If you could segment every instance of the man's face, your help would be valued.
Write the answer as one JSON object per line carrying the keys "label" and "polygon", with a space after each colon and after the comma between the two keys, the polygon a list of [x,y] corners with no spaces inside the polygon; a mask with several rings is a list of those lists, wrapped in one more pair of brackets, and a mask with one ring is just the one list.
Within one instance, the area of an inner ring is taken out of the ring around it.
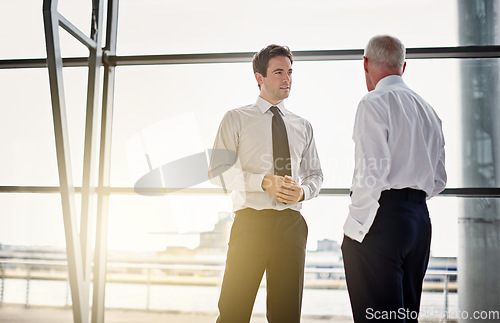
{"label": "man's face", "polygon": [[258,84],[260,84],[261,97],[269,102],[273,104],[277,104],[289,96],[292,82],[292,65],[290,59],[284,56],[277,56],[269,59],[266,78],[259,73],[255,74]]}

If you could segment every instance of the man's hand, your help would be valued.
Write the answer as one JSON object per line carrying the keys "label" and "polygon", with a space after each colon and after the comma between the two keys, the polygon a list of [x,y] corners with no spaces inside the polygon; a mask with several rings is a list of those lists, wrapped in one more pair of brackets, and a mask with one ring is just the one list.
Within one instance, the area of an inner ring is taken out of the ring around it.
{"label": "man's hand", "polygon": [[292,177],[288,176],[283,177],[274,175],[266,175],[263,180],[262,184],[262,188],[266,191],[278,201],[287,204],[295,204],[304,199],[304,193],[301,187]]}
{"label": "man's hand", "polygon": [[277,195],[280,202],[288,204],[294,204],[299,202],[304,199],[304,192],[302,188],[293,178],[289,176],[285,176],[285,180],[281,186],[281,190]]}
{"label": "man's hand", "polygon": [[279,192],[283,183],[284,183],[285,179],[284,177],[275,175],[265,175],[265,176],[262,182],[262,188],[272,196],[277,199],[278,199],[277,195]]}

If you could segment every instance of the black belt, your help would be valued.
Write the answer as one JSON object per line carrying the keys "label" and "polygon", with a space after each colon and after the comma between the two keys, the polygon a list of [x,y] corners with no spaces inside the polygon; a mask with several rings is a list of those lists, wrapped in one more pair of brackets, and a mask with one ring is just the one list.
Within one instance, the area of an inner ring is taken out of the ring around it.
{"label": "black belt", "polygon": [[399,199],[404,200],[421,202],[425,202],[427,196],[425,192],[421,190],[413,189],[409,188],[406,188],[402,189],[392,189],[384,191],[382,191],[381,196],[381,198],[386,197]]}
{"label": "black belt", "polygon": [[234,212],[237,215],[248,215],[269,216],[280,216],[289,214],[293,213],[297,213],[300,214],[300,212],[292,209],[277,210],[271,209],[256,210],[252,208],[246,208],[244,209],[238,210]]}

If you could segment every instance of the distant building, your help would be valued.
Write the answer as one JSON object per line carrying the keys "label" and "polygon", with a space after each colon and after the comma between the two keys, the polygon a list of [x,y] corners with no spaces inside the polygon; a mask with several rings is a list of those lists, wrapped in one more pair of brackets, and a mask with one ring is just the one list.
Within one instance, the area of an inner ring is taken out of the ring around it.
{"label": "distant building", "polygon": [[334,240],[324,239],[322,240],[318,240],[317,243],[317,251],[329,251],[336,252],[340,251],[340,245]]}
{"label": "distant building", "polygon": [[168,246],[165,251],[165,253],[178,255],[181,256],[191,256],[195,254],[194,251],[186,247],[182,246]]}
{"label": "distant building", "polygon": [[229,241],[230,230],[233,222],[233,219],[230,212],[219,212],[219,221],[215,225],[213,231],[204,232],[200,233],[200,244],[198,249],[227,249],[227,245]]}

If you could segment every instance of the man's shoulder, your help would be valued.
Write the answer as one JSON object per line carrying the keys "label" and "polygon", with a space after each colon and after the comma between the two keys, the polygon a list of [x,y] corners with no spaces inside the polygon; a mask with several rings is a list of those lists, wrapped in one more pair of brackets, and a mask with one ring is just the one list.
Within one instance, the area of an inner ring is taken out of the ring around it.
{"label": "man's shoulder", "polygon": [[227,110],[221,123],[232,123],[236,125],[238,124],[241,125],[246,124],[249,122],[255,122],[261,118],[262,114],[258,107],[254,104],[250,104],[244,106]]}
{"label": "man's shoulder", "polygon": [[438,117],[432,105],[427,101],[423,97],[407,86],[398,86],[390,89],[375,90],[368,93],[361,99],[358,109],[366,110],[366,109],[386,114],[387,113],[392,114],[398,111],[390,107],[399,106],[403,109],[411,108],[416,105]]}
{"label": "man's shoulder", "polygon": [[388,97],[390,96],[392,91],[380,90],[375,90],[371,91],[366,94],[361,98],[360,102],[359,107],[378,106],[386,106],[386,102],[388,101]]}
{"label": "man's shoulder", "polygon": [[310,122],[305,118],[295,113],[290,111],[291,110],[286,110],[286,115],[289,121],[290,122],[294,124],[303,126],[307,128],[312,128],[312,126]]}
{"label": "man's shoulder", "polygon": [[243,106],[231,109],[230,111],[240,111],[253,110],[258,108],[256,104],[254,103],[250,104],[248,104]]}
{"label": "man's shoulder", "polygon": [[250,104],[240,107],[231,109],[227,111],[227,113],[235,115],[242,114],[246,114],[260,112],[256,104]]}
{"label": "man's shoulder", "polygon": [[395,97],[402,97],[406,96],[406,97],[410,96],[420,101],[425,102],[425,100],[417,93],[403,83],[404,84],[399,84],[391,87],[387,87],[380,89],[376,89],[364,95],[361,101],[367,103],[386,102]]}

